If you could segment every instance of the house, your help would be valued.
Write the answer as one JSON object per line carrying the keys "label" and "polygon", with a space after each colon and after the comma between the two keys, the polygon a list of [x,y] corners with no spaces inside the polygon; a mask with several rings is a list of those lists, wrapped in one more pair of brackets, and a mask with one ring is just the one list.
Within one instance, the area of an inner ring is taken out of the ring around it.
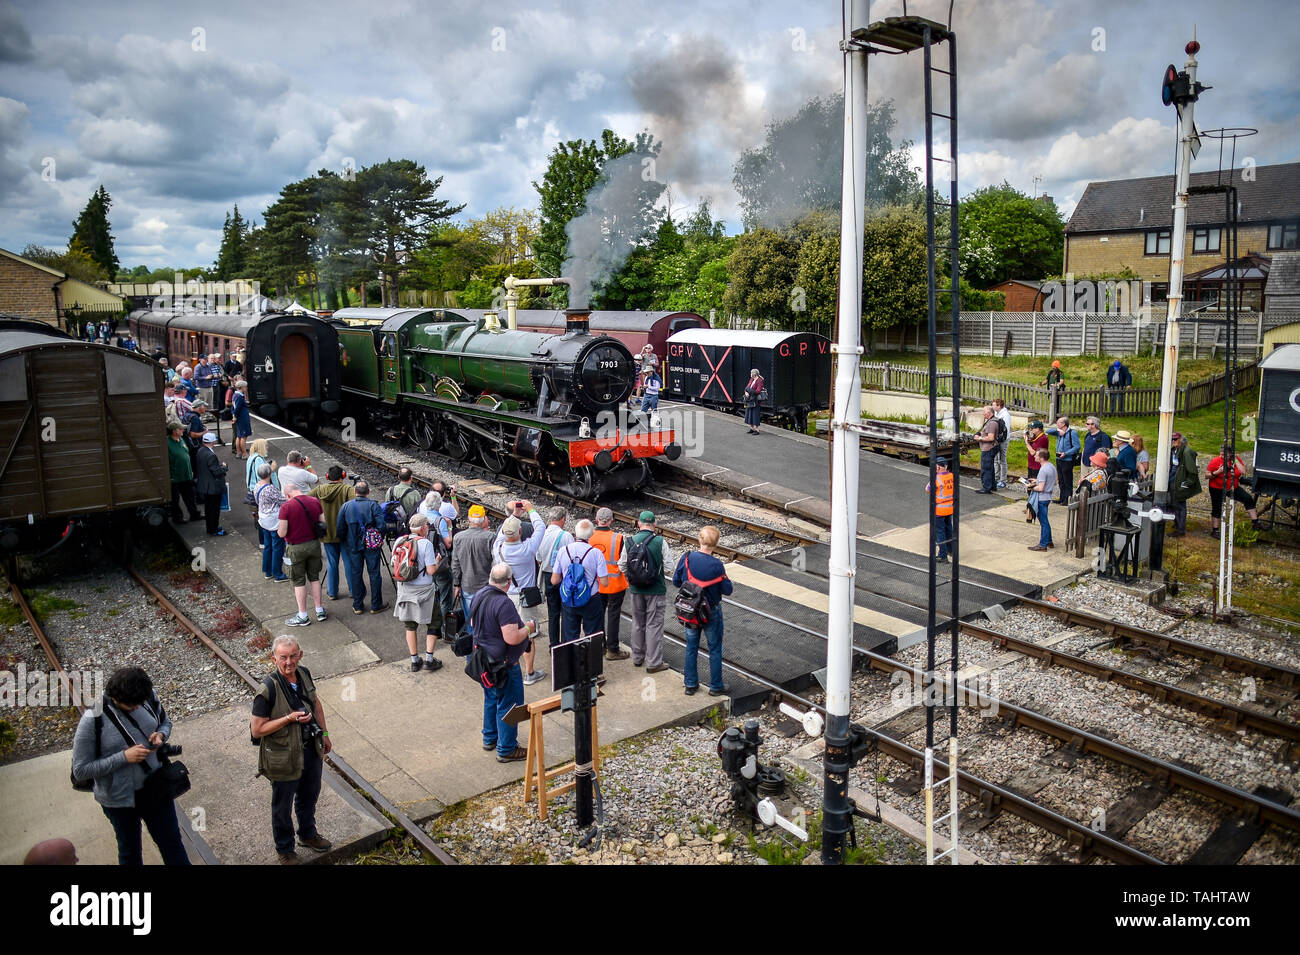
{"label": "house", "polygon": [[55,268],[34,261],[0,248],[0,313],[38,320],[59,328],[70,331],[81,316],[109,317],[112,322],[124,313],[124,299],[95,286],[69,276]]}
{"label": "house", "polygon": [[1043,283],[1016,279],[1010,279],[986,291],[1001,292],[1005,298],[1004,312],[1029,312],[1041,310],[1043,300],[1041,291]]}
{"label": "house", "polygon": [[1300,251],[1285,251],[1274,256],[1265,291],[1269,310],[1300,312]]}
{"label": "house", "polygon": [[[1064,272],[1080,276],[1118,273],[1127,268],[1152,285],[1152,301],[1165,301],[1167,294],[1175,180],[1173,175],[1089,183],[1065,228]],[[1268,260],[1278,251],[1300,249],[1300,163],[1257,166],[1233,174],[1238,203],[1237,251],[1243,280],[1243,307],[1263,307]],[[1214,300],[1224,277],[1213,270],[1226,265],[1227,246],[1225,197],[1219,193],[1189,197],[1184,288],[1190,304]],[[1191,186],[1212,186],[1221,180],[1219,171],[1192,173]]]}

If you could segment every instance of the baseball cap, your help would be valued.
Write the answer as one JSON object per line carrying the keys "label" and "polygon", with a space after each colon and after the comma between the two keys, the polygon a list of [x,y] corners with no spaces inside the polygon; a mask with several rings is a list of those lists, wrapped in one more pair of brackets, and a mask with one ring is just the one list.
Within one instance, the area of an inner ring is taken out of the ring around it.
{"label": "baseball cap", "polygon": [[949,461],[944,457],[938,457],[936,460],[936,465],[946,467],[948,467]]}
{"label": "baseball cap", "polygon": [[1179,441],[1183,438],[1182,432],[1174,431],[1170,437],[1175,441]]}
{"label": "baseball cap", "polygon": [[1043,422],[1039,419],[1034,419],[1030,421],[1030,428],[1042,430],[1043,428]]}
{"label": "baseball cap", "polygon": [[652,524],[656,521],[656,516],[651,510],[643,510],[638,516],[638,519],[641,523]]}
{"label": "baseball cap", "polygon": [[206,432],[203,436],[203,442],[210,444],[216,444],[217,438],[215,434],[211,432]]}
{"label": "baseball cap", "polygon": [[484,507],[480,505],[472,505],[469,510],[468,515],[470,519],[486,517],[486,512]]}
{"label": "baseball cap", "polygon": [[521,523],[519,519],[513,515],[506,518],[501,527],[502,532],[505,536],[512,537],[521,534]]}

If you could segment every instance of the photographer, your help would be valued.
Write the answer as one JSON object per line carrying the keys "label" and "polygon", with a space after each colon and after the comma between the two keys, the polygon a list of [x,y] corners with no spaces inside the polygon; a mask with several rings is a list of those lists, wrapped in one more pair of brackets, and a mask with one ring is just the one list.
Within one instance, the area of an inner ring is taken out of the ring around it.
{"label": "photographer", "polygon": [[293,811],[297,813],[299,843],[321,853],[333,845],[316,831],[315,810],[320,791],[323,765],[322,756],[330,752],[331,746],[321,703],[311,673],[300,664],[303,650],[292,636],[282,635],[275,639],[272,649],[276,672],[264,678],[262,689],[252,701],[250,727],[252,737],[259,742],[258,773],[272,782],[272,827],[276,850],[281,864],[296,864],[300,861],[294,850]]}
{"label": "photographer", "polygon": [[144,822],[166,865],[190,865],[177,822],[175,802],[155,773],[162,765],[159,757],[168,755],[162,748],[173,729],[145,671],[135,666],[116,670],[106,684],[100,717],[95,715],[96,708],[87,709],[78,724],[73,745],[73,776],[80,779],[94,778],[94,797],[115,829],[119,865],[143,865],[141,823]]}

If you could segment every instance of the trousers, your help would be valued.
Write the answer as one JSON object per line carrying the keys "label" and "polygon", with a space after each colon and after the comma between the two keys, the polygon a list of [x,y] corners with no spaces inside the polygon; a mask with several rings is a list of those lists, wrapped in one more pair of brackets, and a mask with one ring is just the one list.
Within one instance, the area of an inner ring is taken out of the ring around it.
{"label": "trousers", "polygon": [[298,780],[272,782],[272,828],[277,852],[291,852],[294,848],[294,836],[293,813],[296,812],[298,823],[297,832],[301,837],[310,838],[317,836],[315,813],[321,786],[323,763],[313,743],[305,742],[303,772]]}
{"label": "trousers", "polygon": [[607,650],[619,651],[619,636],[621,624],[621,610],[627,593],[627,589],[615,593],[601,594],[604,611],[605,646]]}
{"label": "trousers", "polygon": [[644,662],[647,666],[656,667],[663,664],[663,646],[666,594],[649,594],[631,593],[632,630],[630,640],[630,649],[634,664]]}

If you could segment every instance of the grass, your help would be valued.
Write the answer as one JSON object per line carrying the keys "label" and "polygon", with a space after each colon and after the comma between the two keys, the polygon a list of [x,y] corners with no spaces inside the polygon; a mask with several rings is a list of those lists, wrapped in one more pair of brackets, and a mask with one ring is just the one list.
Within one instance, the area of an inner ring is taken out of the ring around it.
{"label": "grass", "polygon": [[[761,842],[752,834],[748,836],[749,846],[754,853],[770,865],[801,865],[809,856],[820,855],[822,844],[822,815],[819,811],[808,819],[808,841],[800,841],[787,838],[778,832],[773,839]],[[882,860],[878,843],[864,843],[855,848],[845,848],[843,862],[847,865],[879,865]]]}
{"label": "grass", "polygon": [[[963,375],[993,378],[1025,384],[1037,385],[1044,380],[1053,360],[1051,356],[996,356],[962,354],[960,363]],[[1096,389],[1105,383],[1106,371],[1116,356],[1097,356],[1058,356],[1067,387]],[[1160,353],[1155,356],[1124,356],[1122,360],[1132,374],[1134,387],[1160,387],[1164,355]],[[1184,358],[1179,361],[1178,384],[1202,380],[1224,370],[1224,362],[1219,359],[1196,359]],[[884,352],[870,357],[871,361],[928,368],[928,354]],[[941,354],[938,358],[939,372],[951,370],[951,357]]]}
{"label": "grass", "polygon": [[[1238,535],[1233,557],[1234,573],[1233,604],[1240,610],[1300,621],[1300,556],[1297,552],[1269,546],[1251,526],[1244,512],[1238,508]],[[1183,591],[1191,591],[1208,597],[1212,595],[1219,565],[1219,542],[1208,535],[1208,517],[1190,516],[1187,537],[1174,539],[1166,544],[1166,569],[1178,580]],[[1252,536],[1256,537],[1255,543],[1242,543]]]}

